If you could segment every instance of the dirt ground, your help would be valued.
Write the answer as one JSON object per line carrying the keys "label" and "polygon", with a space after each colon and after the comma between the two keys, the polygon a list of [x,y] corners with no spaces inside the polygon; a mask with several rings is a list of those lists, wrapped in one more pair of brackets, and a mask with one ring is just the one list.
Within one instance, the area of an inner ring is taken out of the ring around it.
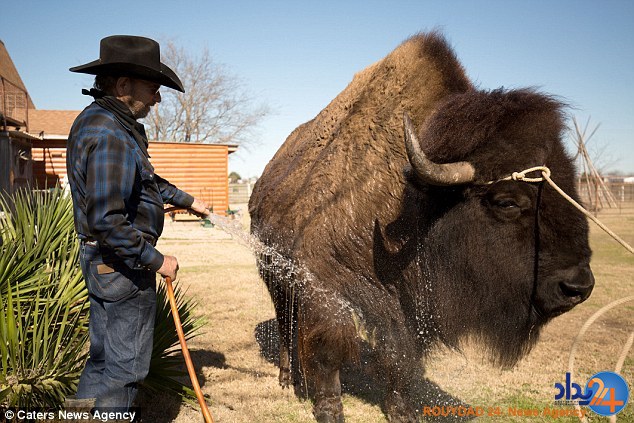
{"label": "dirt ground", "polygon": [[[217,228],[203,227],[197,220],[181,220],[167,223],[158,248],[164,253],[178,256],[180,267],[178,282],[198,302],[197,313],[206,319],[204,333],[192,340],[189,345],[203,391],[207,394],[211,412],[216,422],[312,422],[311,402],[277,385],[278,370],[275,364],[277,337],[273,308],[264,285],[259,278],[251,251],[233,236]],[[478,418],[481,422],[526,421],[555,421],[542,413],[545,408],[566,408],[554,404],[555,383],[562,383],[569,368],[571,348],[576,345],[572,379],[583,386],[593,374],[603,370],[613,370],[628,338],[634,332],[634,300],[614,308],[596,320],[579,341],[574,342],[581,328],[592,315],[613,301],[634,295],[634,257],[592,223],[591,242],[594,253],[592,265],[596,280],[595,290],[588,301],[556,319],[546,327],[537,346],[525,360],[511,370],[500,370],[484,362],[478,349],[468,345],[460,352],[438,350],[427,364],[427,378],[448,393],[485,410],[499,410],[500,414]],[[141,396],[145,422],[202,422],[199,410],[177,400],[159,396],[149,397]],[[380,393],[356,390],[343,379],[346,422],[386,422],[379,405]],[[620,211],[602,212],[599,217],[629,243],[634,245],[634,207]],[[630,350],[621,371],[632,391],[634,387],[634,350]],[[510,417],[508,407],[525,410],[539,410],[540,417]],[[629,404],[617,421],[634,422],[634,402],[631,392]],[[239,209],[238,222],[248,229],[247,205],[234,205],[231,209]],[[568,417],[555,420],[559,422],[578,422],[577,418]],[[594,415],[590,422],[609,421]]]}

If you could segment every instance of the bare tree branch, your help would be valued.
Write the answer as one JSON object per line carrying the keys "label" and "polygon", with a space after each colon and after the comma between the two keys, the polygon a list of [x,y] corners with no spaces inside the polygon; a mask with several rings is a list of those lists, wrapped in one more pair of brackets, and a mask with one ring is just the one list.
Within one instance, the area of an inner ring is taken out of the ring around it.
{"label": "bare tree branch", "polygon": [[162,91],[162,102],[154,108],[146,119],[148,137],[153,140],[190,142],[246,144],[254,144],[253,131],[270,112],[267,106],[254,104],[254,100],[235,76],[229,74],[223,66],[214,62],[207,48],[198,55],[193,55],[171,41],[167,41],[162,49],[162,60],[175,71],[183,83],[186,93],[181,93],[171,90]]}

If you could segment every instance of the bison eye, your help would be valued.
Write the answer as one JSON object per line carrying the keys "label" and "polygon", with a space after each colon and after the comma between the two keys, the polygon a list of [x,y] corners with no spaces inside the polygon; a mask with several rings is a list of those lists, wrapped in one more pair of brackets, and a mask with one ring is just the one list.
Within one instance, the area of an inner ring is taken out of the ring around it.
{"label": "bison eye", "polygon": [[491,208],[490,208],[493,213],[499,220],[506,221],[510,221],[518,219],[522,213],[522,209],[518,203],[515,200],[506,198],[507,199],[496,199],[490,204]]}
{"label": "bison eye", "polygon": [[516,184],[501,184],[491,189],[485,197],[485,204],[494,217],[501,221],[512,221],[519,218],[532,207],[531,194],[528,187]]}
{"label": "bison eye", "polygon": [[519,205],[514,201],[510,199],[505,199],[507,200],[499,200],[495,205],[503,209],[519,208]]}

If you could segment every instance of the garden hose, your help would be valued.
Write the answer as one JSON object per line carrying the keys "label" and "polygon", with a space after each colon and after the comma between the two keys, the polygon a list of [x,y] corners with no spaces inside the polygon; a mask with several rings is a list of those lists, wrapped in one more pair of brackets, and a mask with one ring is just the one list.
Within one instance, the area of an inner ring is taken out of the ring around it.
{"label": "garden hose", "polygon": [[197,378],[191,357],[187,346],[186,341],[177,307],[172,281],[170,277],[165,277],[164,279],[167,289],[168,296],[172,312],[182,351],[188,372],[201,409],[204,418],[206,423],[213,423],[213,419],[208,408],[199,384]]}

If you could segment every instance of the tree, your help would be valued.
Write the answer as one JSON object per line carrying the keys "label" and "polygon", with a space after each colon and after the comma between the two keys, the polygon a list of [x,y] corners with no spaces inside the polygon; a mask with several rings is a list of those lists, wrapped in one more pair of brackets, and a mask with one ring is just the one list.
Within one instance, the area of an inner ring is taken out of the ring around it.
{"label": "tree", "polygon": [[240,175],[237,172],[233,171],[228,175],[228,177],[231,183],[235,183],[242,179]]}
{"label": "tree", "polygon": [[266,105],[254,105],[254,101],[235,76],[231,75],[223,66],[214,62],[207,48],[198,55],[194,55],[168,40],[162,49],[162,60],[175,71],[183,83],[186,92],[182,93],[171,90],[162,90],[162,103],[153,108],[146,120],[148,137],[152,140],[191,142],[248,144],[253,142],[253,131],[260,122],[270,111]]}

